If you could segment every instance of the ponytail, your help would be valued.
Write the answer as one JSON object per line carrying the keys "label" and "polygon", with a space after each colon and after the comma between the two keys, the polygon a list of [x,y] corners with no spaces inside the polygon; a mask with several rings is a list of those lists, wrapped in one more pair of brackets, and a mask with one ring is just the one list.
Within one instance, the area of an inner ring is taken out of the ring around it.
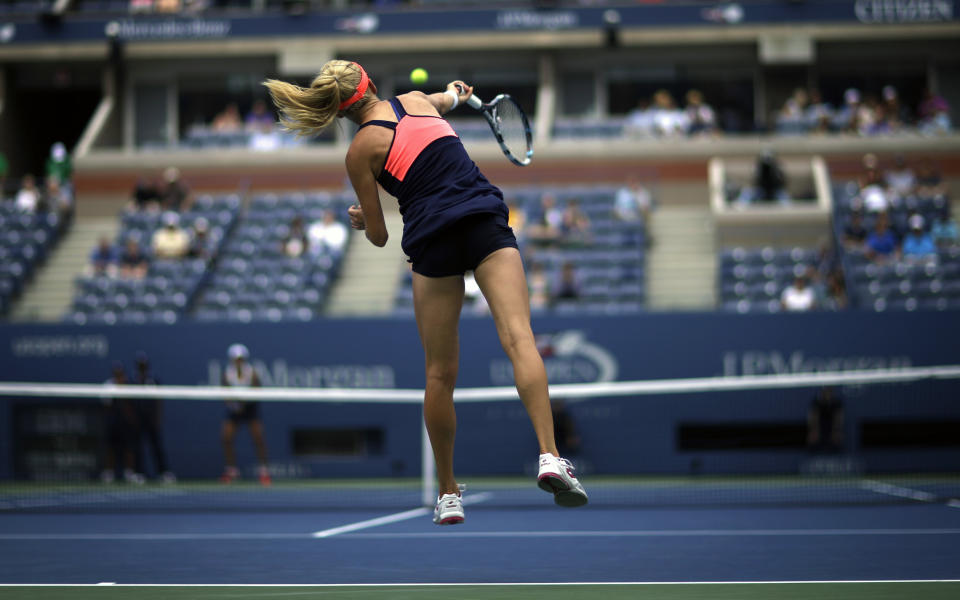
{"label": "ponytail", "polygon": [[[349,100],[358,92],[358,88],[366,77],[359,64],[342,60],[333,60],[326,63],[308,88],[302,87],[282,81],[269,79],[264,82],[264,86],[268,88],[274,103],[281,113],[281,122],[285,130],[295,132],[298,137],[307,137],[317,135],[332,124],[341,111],[341,104]],[[371,90],[361,90],[361,97],[343,109],[343,113],[354,112],[376,97]]]}

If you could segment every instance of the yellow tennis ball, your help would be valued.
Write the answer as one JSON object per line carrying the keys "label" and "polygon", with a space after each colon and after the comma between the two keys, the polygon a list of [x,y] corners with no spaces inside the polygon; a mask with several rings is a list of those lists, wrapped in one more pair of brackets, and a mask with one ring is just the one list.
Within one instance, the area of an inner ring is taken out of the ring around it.
{"label": "yellow tennis ball", "polygon": [[411,71],[410,75],[410,79],[412,83],[417,84],[423,84],[427,82],[428,78],[428,73],[425,69],[421,68],[416,68]]}

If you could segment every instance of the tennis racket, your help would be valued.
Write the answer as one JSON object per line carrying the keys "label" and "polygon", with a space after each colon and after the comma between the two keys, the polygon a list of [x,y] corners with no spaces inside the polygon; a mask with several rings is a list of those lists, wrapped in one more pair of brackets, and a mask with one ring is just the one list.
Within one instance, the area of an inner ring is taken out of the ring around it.
{"label": "tennis racket", "polygon": [[466,103],[483,114],[503,152],[510,161],[519,166],[525,166],[530,164],[533,154],[533,139],[530,124],[524,112],[517,102],[509,94],[499,94],[490,103],[485,103],[475,95],[471,95]]}

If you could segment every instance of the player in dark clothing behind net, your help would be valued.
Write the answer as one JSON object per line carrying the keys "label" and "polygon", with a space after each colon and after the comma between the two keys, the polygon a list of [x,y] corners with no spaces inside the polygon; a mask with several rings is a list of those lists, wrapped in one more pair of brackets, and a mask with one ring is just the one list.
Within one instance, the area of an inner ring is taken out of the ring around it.
{"label": "player in dark clothing behind net", "polygon": [[[165,483],[174,483],[176,478],[173,472],[169,469],[162,435],[163,413],[163,399],[158,398],[140,398],[133,401],[138,419],[139,432],[142,439],[138,443],[138,450],[142,449],[140,443],[145,441],[152,456],[154,468],[157,476]],[[136,368],[132,383],[136,385],[156,386],[160,384],[151,373],[149,361],[147,354],[141,351],[136,354],[135,359]],[[141,472],[147,471],[141,465]]]}

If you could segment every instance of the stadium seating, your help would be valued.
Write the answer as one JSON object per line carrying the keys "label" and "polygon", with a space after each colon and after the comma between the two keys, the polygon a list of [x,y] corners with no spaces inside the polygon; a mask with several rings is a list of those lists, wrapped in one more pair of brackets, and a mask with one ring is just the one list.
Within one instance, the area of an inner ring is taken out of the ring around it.
{"label": "stadium seating", "polygon": [[328,251],[307,251],[302,256],[290,257],[282,253],[282,242],[288,233],[291,221],[299,216],[307,223],[320,220],[329,208],[342,219],[345,209],[353,200],[353,195],[319,193],[265,194],[254,196],[236,229],[225,244],[219,260],[211,272],[209,281],[198,297],[193,316],[200,320],[254,321],[309,320],[318,316],[343,258]]}
{"label": "stadium seating", "polygon": [[[77,324],[98,323],[106,324],[159,322],[171,324],[184,316],[209,275],[209,270],[237,221],[241,202],[239,196],[233,195],[219,197],[200,195],[188,210],[181,215],[180,226],[189,229],[200,217],[207,221],[209,230],[206,248],[209,258],[187,258],[179,260],[151,260],[146,277],[140,280],[97,276],[82,276],[77,279],[73,305],[65,318]],[[135,238],[149,257],[150,238],[160,225],[161,214],[153,212],[127,212],[122,217],[121,229],[116,241],[118,248],[129,238]]]}
{"label": "stadium seating", "polygon": [[[282,242],[294,217],[299,216],[307,223],[320,219],[327,208],[342,216],[353,199],[351,195],[318,193],[265,194],[254,196],[244,212],[239,195],[200,196],[181,217],[181,226],[188,227],[201,217],[209,222],[208,258],[188,258],[181,260],[152,260],[145,279],[133,280],[103,276],[85,276],[78,278],[74,304],[65,319],[75,323],[171,323],[186,317],[205,321],[310,320],[320,314],[331,283],[337,273],[342,257],[327,251],[309,252],[297,257],[286,256],[282,251]],[[158,213],[135,212],[123,214],[118,244],[132,236],[146,247],[161,218]]]}
{"label": "stadium seating", "polygon": [[789,285],[798,274],[804,274],[818,262],[817,252],[812,249],[797,247],[787,249],[768,247],[751,249],[736,247],[722,250],[719,257],[718,282],[718,293],[720,308],[728,312],[748,313],[759,312],[777,312],[781,310],[780,299],[783,289]]}
{"label": "stadium seating", "polygon": [[[528,225],[537,220],[541,196],[552,193],[561,207],[571,200],[578,201],[580,208],[590,218],[590,234],[587,240],[544,244],[521,237],[520,247],[528,274],[533,263],[538,263],[544,267],[548,281],[554,282],[559,276],[562,266],[569,262],[575,265],[580,294],[576,299],[558,299],[545,308],[533,308],[533,312],[554,312],[558,314],[619,314],[639,312],[643,310],[646,295],[645,284],[645,244],[646,235],[643,225],[617,221],[612,215],[615,187],[602,186],[542,188],[517,188],[504,190],[505,197],[526,213]],[[397,290],[394,305],[396,315],[413,315],[413,301],[410,276],[407,272]],[[464,314],[472,314],[468,307]]]}
{"label": "stadium seating", "polygon": [[[841,253],[851,305],[862,309],[879,311],[902,310],[944,310],[960,308],[960,247],[940,248],[936,261],[919,263],[893,262],[878,264],[872,262],[862,253],[842,249],[843,230],[849,222],[859,187],[854,183],[835,186],[834,233]],[[928,197],[910,196],[894,203],[888,212],[892,229],[899,237],[908,230],[907,221],[912,214],[922,215],[927,227],[949,199],[941,195]],[[875,216],[868,213],[863,217],[863,225],[869,232],[873,229]]]}
{"label": "stadium seating", "polygon": [[60,221],[56,213],[25,213],[18,211],[11,201],[0,201],[0,317],[4,316],[33,274],[36,268],[41,264],[58,240]]}

